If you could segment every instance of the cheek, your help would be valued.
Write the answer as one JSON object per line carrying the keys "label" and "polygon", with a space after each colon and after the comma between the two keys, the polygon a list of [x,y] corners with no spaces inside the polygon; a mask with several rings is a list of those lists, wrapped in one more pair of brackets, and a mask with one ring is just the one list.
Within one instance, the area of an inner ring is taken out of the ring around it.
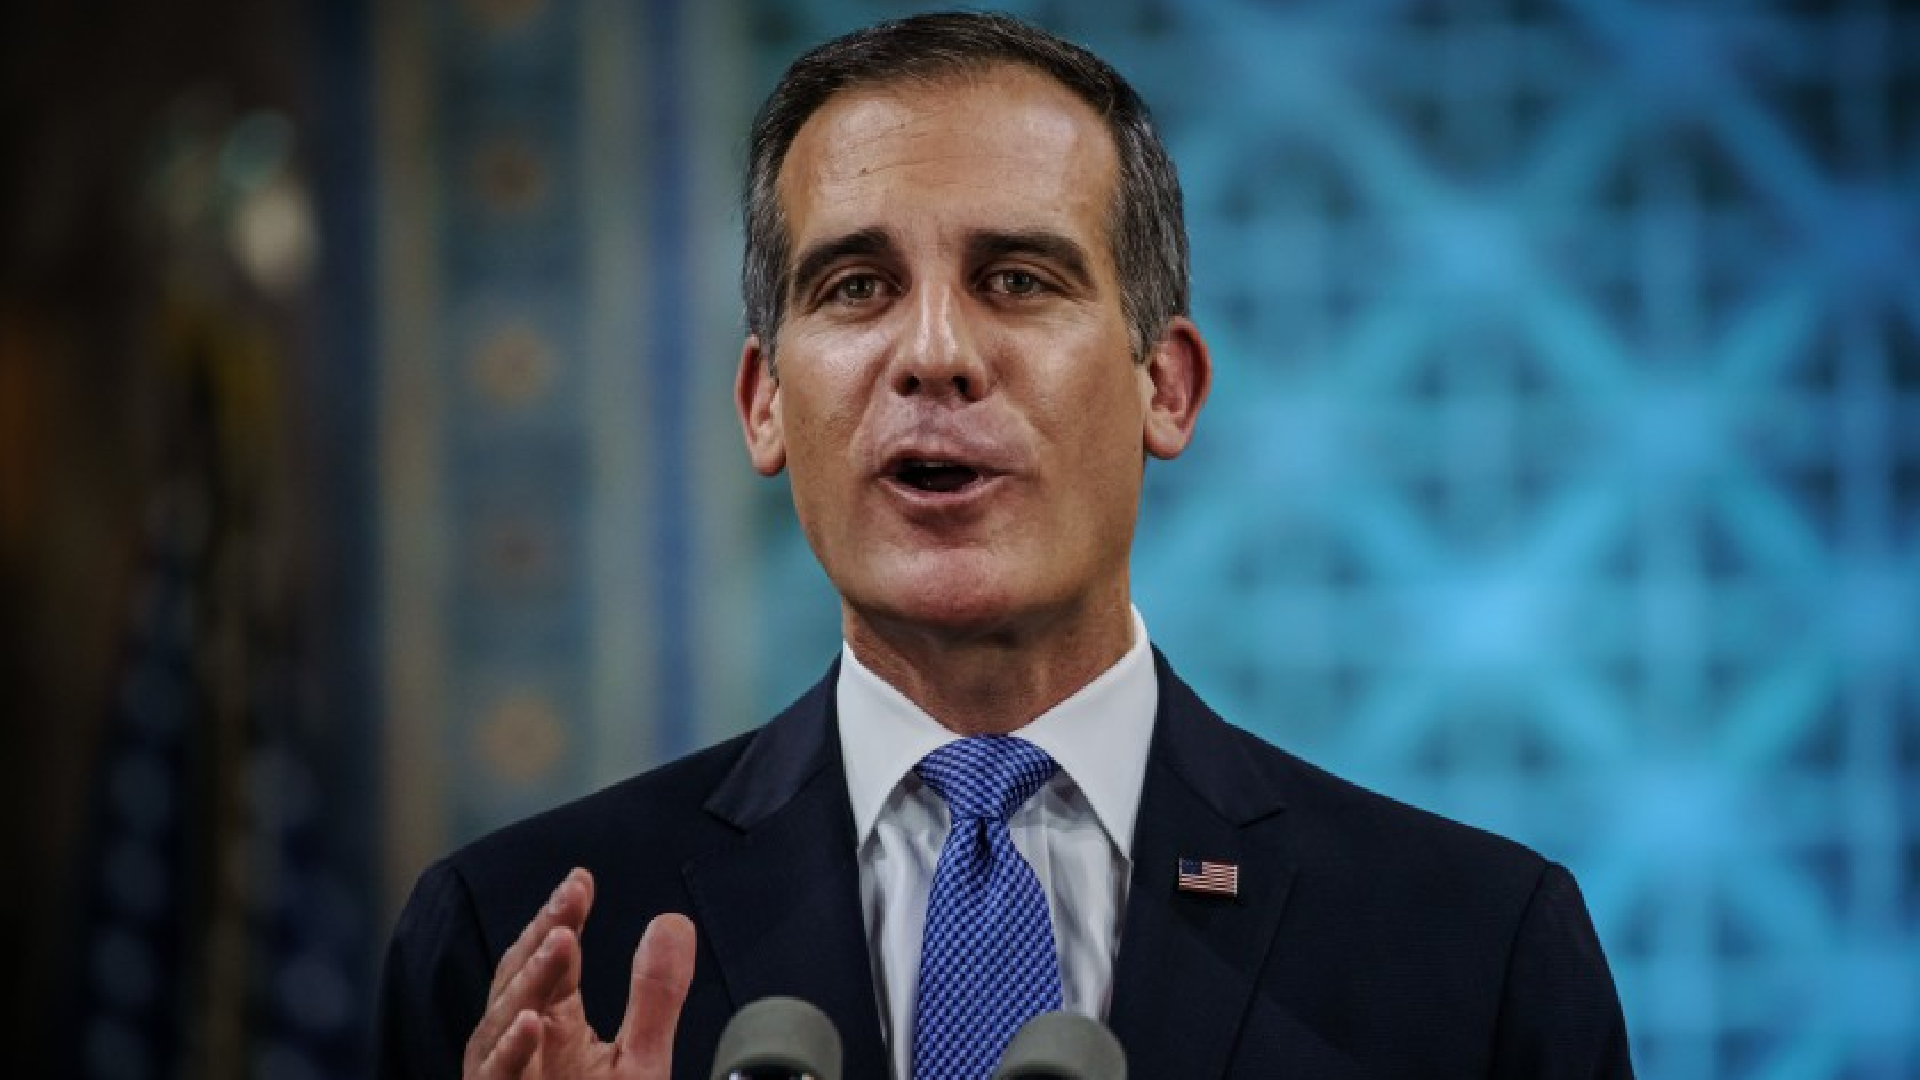
{"label": "cheek", "polygon": [[837,373],[810,368],[802,377],[788,375],[782,389],[782,420],[790,457],[815,458],[844,451],[857,428],[862,396],[853,382]]}
{"label": "cheek", "polygon": [[885,336],[871,327],[858,333],[795,333],[791,342],[783,340],[783,422],[792,453],[814,456],[844,450],[854,436],[885,364]]}
{"label": "cheek", "polygon": [[1140,381],[1130,360],[1120,360],[1128,366],[1122,372],[1111,369],[1116,359],[1108,355],[1097,374],[1078,381],[1051,406],[1061,412],[1064,422],[1071,425],[1074,441],[1084,454],[1106,467],[1136,456],[1142,445],[1145,417],[1145,409],[1140,389]]}
{"label": "cheek", "polygon": [[788,475],[796,498],[804,498],[811,494],[821,494],[851,474],[846,453],[852,437],[851,425],[841,415],[794,409],[787,427]]}
{"label": "cheek", "polygon": [[1144,413],[1135,378],[1106,378],[1078,383],[1048,396],[1046,408],[1053,422],[1049,425],[1062,468],[1055,481],[1063,486],[1067,501],[1078,506],[1073,515],[1094,531],[1108,531],[1132,519],[1136,507],[1142,467]]}

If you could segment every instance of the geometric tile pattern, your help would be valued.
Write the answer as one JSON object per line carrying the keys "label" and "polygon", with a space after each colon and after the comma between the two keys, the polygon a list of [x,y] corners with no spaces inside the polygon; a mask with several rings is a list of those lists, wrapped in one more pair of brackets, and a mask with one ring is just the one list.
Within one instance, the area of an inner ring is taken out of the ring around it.
{"label": "geometric tile pattern", "polygon": [[[1190,454],[1152,469],[1135,564],[1137,598],[1157,640],[1214,705],[1236,722],[1384,792],[1523,839],[1575,868],[1611,952],[1644,1076],[1887,1077],[1920,1075],[1920,13],[1896,3],[1737,5],[1524,0],[1107,2],[1007,5],[1109,57],[1151,101],[1182,174],[1193,240],[1196,313],[1217,358],[1217,388]],[[776,484],[761,493],[761,573],[769,595],[805,598],[761,613],[765,709],[815,677],[835,638],[834,614]],[[757,91],[802,48],[903,5],[746,3]]]}

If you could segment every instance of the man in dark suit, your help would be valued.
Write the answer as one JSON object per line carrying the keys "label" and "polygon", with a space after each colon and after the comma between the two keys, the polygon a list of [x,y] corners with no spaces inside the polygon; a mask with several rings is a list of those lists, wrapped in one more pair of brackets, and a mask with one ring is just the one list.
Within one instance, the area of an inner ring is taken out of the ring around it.
{"label": "man in dark suit", "polygon": [[[995,16],[943,14],[887,23],[826,44],[795,63],[755,120],[746,190],[748,331],[736,392],[750,458],[763,475],[788,470],[801,525],[842,600],[844,648],[825,680],[764,728],[483,839],[426,872],[395,933],[383,993],[381,1068],[387,1076],[704,1077],[721,1028],[738,1007],[767,994],[792,994],[822,1006],[844,1037],[848,1076],[980,1076],[1020,1019],[1054,1006],[1105,1018],[1123,1041],[1134,1077],[1630,1076],[1622,1015],[1600,946],[1570,875],[1524,848],[1355,788],[1225,724],[1172,673],[1130,603],[1127,566],[1145,456],[1176,457],[1189,441],[1211,380],[1206,345],[1187,313],[1186,245],[1175,173],[1134,91],[1098,58],[1020,23]],[[966,789],[977,773],[1009,782],[978,811]],[[964,892],[975,870],[994,890]]]}

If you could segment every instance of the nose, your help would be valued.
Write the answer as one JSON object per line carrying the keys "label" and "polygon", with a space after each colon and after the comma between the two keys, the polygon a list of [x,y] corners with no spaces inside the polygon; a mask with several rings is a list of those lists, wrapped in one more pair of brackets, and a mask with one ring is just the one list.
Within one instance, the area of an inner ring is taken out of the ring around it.
{"label": "nose", "polygon": [[991,371],[978,347],[963,291],[953,286],[925,286],[915,291],[909,310],[910,323],[895,354],[891,382],[895,391],[904,396],[953,397],[962,402],[981,401],[991,390]]}

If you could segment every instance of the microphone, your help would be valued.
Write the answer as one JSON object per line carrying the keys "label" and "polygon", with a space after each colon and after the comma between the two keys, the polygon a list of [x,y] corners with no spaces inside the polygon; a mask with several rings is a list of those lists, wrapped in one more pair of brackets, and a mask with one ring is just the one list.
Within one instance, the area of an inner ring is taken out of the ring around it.
{"label": "microphone", "polygon": [[1117,1038],[1099,1021],[1073,1013],[1056,1011],[1039,1014],[1020,1027],[1008,1046],[991,1080],[1126,1080],[1125,1055]]}
{"label": "microphone", "polygon": [[723,1030],[710,1076],[712,1080],[840,1080],[842,1059],[840,1039],[832,1022],[818,1007],[797,998],[777,996],[754,1001],[738,1011]]}

